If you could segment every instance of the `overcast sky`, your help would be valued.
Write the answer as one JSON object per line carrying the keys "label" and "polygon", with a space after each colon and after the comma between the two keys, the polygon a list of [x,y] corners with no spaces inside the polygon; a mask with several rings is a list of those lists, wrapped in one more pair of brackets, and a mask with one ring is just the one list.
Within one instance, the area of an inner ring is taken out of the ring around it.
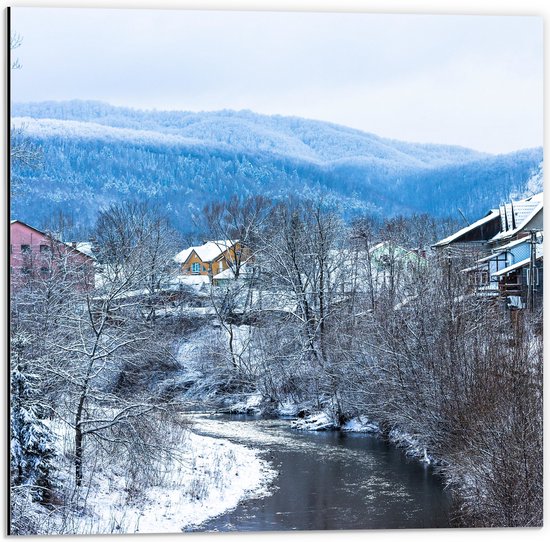
{"label": "overcast sky", "polygon": [[93,99],[130,107],[185,110],[250,109],[259,113],[291,115],[330,121],[385,136],[408,141],[456,144],[496,153],[543,145],[543,53],[542,18],[530,17],[452,16],[185,11],[16,8],[12,9],[12,30],[23,36],[23,44],[14,52],[23,68],[12,73],[12,101]]}

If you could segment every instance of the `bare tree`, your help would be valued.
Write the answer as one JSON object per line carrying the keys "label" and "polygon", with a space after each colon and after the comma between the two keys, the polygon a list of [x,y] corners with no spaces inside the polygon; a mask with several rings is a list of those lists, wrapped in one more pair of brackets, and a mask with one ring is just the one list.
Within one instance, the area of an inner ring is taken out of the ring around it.
{"label": "bare tree", "polygon": [[162,294],[171,289],[175,273],[175,266],[173,258],[179,247],[179,235],[171,226],[168,219],[156,208],[145,203],[128,202],[115,205],[100,213],[93,234],[97,257],[102,269],[102,281],[115,285],[123,282],[129,290],[133,290],[134,295],[141,295],[142,299],[140,306],[145,320],[154,320],[157,309],[162,302]]}
{"label": "bare tree", "polygon": [[[19,33],[15,32],[10,35],[10,53],[19,48],[22,44],[23,40],[22,36]],[[11,58],[11,66],[10,66],[12,70],[17,70],[23,68],[18,58]]]}
{"label": "bare tree", "polygon": [[[304,380],[301,385],[307,390],[308,386],[319,402],[322,396],[332,397],[338,404],[334,350],[335,338],[338,333],[338,317],[343,309],[345,273],[341,273],[350,255],[343,247],[343,225],[337,214],[320,201],[310,203],[299,203],[289,206],[282,204],[275,207],[271,216],[269,231],[262,244],[262,252],[269,264],[264,276],[266,284],[266,295],[282,303],[280,316],[288,327],[284,328],[293,342],[286,342],[286,348],[281,352],[280,371],[283,375],[300,374]],[[295,352],[289,357],[288,347]],[[275,325],[280,326],[282,322],[276,321]]]}
{"label": "bare tree", "polygon": [[243,338],[243,330],[238,327],[251,320],[260,295],[260,281],[262,256],[260,252],[260,240],[263,238],[271,205],[269,200],[261,196],[242,198],[235,196],[226,202],[216,202],[208,205],[204,210],[209,235],[215,240],[223,242],[219,249],[226,250],[226,256],[224,260],[228,267],[230,274],[220,285],[211,284],[211,301],[222,329],[227,339],[227,348],[232,367],[235,368],[237,381],[250,382],[251,376],[251,365],[246,363],[251,337]]}
{"label": "bare tree", "polygon": [[110,440],[115,426],[136,424],[158,406],[150,400],[147,390],[137,395],[121,384],[121,377],[131,366],[144,364],[162,356],[166,348],[155,340],[156,328],[151,325],[151,318],[143,318],[143,309],[152,310],[147,297],[134,295],[137,288],[156,290],[162,282],[156,274],[164,271],[167,262],[160,257],[159,222],[152,220],[147,223],[142,214],[136,243],[113,245],[127,250],[121,254],[101,253],[107,259],[105,276],[98,276],[95,287],[89,276],[89,266],[78,265],[80,260],[70,247],[52,239],[51,249],[35,257],[41,257],[24,283],[18,284],[12,293],[13,320],[32,334],[35,351],[28,352],[40,369],[42,391],[47,414],[61,420],[74,432],[74,478],[77,488],[83,484],[85,472],[85,451],[89,440]]}
{"label": "bare tree", "polygon": [[[40,167],[42,156],[42,150],[25,133],[24,126],[15,127],[11,124],[10,133],[10,160],[11,164],[10,179],[10,192],[12,197],[16,197],[22,189],[22,184],[16,172],[17,168],[23,167],[32,168],[36,168]],[[10,37],[10,54],[22,45],[23,39],[21,35],[17,33],[13,33]],[[20,70],[22,66],[18,58],[11,58],[11,70]]]}

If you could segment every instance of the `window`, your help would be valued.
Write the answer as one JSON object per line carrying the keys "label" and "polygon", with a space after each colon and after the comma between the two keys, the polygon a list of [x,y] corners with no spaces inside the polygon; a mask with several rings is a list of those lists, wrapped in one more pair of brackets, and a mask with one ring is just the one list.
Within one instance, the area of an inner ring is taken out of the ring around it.
{"label": "window", "polygon": [[30,253],[31,251],[31,246],[27,244],[22,244],[21,247],[21,252],[24,253]]}
{"label": "window", "polygon": [[199,274],[200,272],[200,263],[196,262],[192,264],[192,273],[195,274]]}
{"label": "window", "polygon": [[31,268],[26,266],[21,268],[21,273],[24,275],[30,275],[31,273]]}
{"label": "window", "polygon": [[41,274],[45,276],[48,276],[50,273],[50,269],[47,267],[41,267],[40,270]]}
{"label": "window", "polygon": [[45,253],[49,253],[51,252],[51,248],[49,245],[41,244],[40,247],[40,253],[44,254]]}

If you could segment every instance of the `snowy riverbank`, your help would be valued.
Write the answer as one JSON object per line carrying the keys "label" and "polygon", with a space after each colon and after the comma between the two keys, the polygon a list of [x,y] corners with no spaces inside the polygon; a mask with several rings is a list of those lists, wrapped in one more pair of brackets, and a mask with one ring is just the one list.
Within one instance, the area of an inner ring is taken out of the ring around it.
{"label": "snowy riverbank", "polygon": [[258,458],[256,451],[241,445],[234,444],[228,441],[189,433],[187,440],[186,458],[193,466],[191,470],[184,464],[175,465],[167,484],[151,488],[146,493],[144,501],[137,506],[122,508],[128,527],[124,532],[157,533],[178,532],[197,525],[236,506],[243,499],[261,496],[268,493],[268,484],[277,475],[266,462]]}
{"label": "snowy riverbank", "polygon": [[[75,498],[73,506],[49,510],[35,503],[30,503],[32,520],[41,526],[39,534],[61,534],[69,532],[77,534],[176,533],[192,529],[204,522],[235,507],[241,500],[268,495],[270,482],[278,475],[267,462],[259,458],[258,452],[254,449],[222,439],[203,436],[187,429],[181,435],[180,447],[172,456],[171,461],[155,474],[154,481],[150,482],[137,493],[129,491],[132,474],[115,461],[96,466],[85,489]],[[146,471],[150,465],[133,465],[136,471]]]}
{"label": "snowy riverbank", "polygon": [[177,533],[198,525],[234,507],[244,499],[268,494],[268,484],[276,475],[267,462],[260,459],[255,450],[224,440],[198,435],[190,431],[187,435],[184,454],[167,469],[169,474],[163,483],[148,489],[137,503],[126,503],[122,478],[119,482],[119,487],[113,488],[110,480],[102,480],[91,504],[92,512],[102,523],[97,532],[111,532],[113,521],[120,525],[120,532],[131,533]]}
{"label": "snowy riverbank", "polygon": [[[329,413],[321,411],[308,415],[303,418],[292,421],[291,426],[296,429],[306,431],[314,431],[337,430],[345,432],[360,433],[381,434],[380,424],[375,421],[370,420],[365,416],[357,416],[347,421],[340,426]],[[416,458],[419,461],[428,465],[437,463],[437,461],[427,450],[417,438],[394,427],[386,436],[387,440],[397,447],[402,448],[407,456]]]}

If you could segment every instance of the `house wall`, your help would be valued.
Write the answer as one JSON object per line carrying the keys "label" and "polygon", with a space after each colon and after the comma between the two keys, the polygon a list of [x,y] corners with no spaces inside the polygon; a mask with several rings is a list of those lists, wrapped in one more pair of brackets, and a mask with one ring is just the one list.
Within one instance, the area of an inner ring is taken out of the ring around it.
{"label": "house wall", "polygon": [[213,273],[215,275],[222,272],[228,268],[230,264],[233,260],[232,255],[227,251],[221,255],[214,261],[212,265]]}
{"label": "house wall", "polygon": [[[213,273],[216,274],[223,271],[228,269],[238,258],[241,264],[250,259],[251,254],[247,248],[243,248],[240,243],[236,243],[234,246],[225,251],[218,257],[214,261]],[[221,264],[223,268],[220,268],[220,264]],[[240,252],[240,255],[237,254]]]}
{"label": "house wall", "polygon": [[492,289],[498,290],[498,285],[499,281],[498,278],[493,277],[493,274],[510,265],[509,260],[508,254],[500,254],[495,256],[495,258],[488,261],[488,276],[487,274],[488,283],[487,285]]}
{"label": "house wall", "polygon": [[[194,250],[187,261],[182,264],[181,269],[181,274],[186,274],[215,275],[225,270],[229,267],[229,262],[235,261],[235,253],[242,250],[241,244],[237,243],[232,247],[222,253],[211,262],[203,262],[196,253]],[[194,263],[200,263],[200,273],[192,273],[192,267]],[[247,258],[246,252],[241,256],[243,263]],[[220,262],[223,268],[220,268]]]}
{"label": "house wall", "polygon": [[541,259],[536,261],[536,267],[538,271],[537,276],[538,282],[535,286],[535,307],[543,307],[543,295],[544,287],[543,289],[544,276],[543,259]]}
{"label": "house wall", "polygon": [[[181,269],[181,274],[189,274],[208,275],[210,272],[210,264],[207,262],[203,262],[194,251],[193,251],[187,261],[182,264]],[[200,264],[200,269],[199,273],[193,273],[192,268],[195,263]]]}
{"label": "house wall", "polygon": [[528,238],[525,243],[521,243],[520,245],[515,246],[510,249],[511,257],[509,265],[516,263],[530,257],[530,244]]}
{"label": "house wall", "polygon": [[472,261],[487,256],[491,254],[491,246],[488,242],[484,241],[482,242],[472,242],[468,243],[464,242],[454,242],[443,247],[437,247],[436,249],[442,254],[453,257],[459,257],[472,260]]}
{"label": "house wall", "polygon": [[[43,259],[41,249],[41,245],[51,249],[51,241],[46,236],[35,231],[23,224],[17,222],[10,225],[10,273],[21,272],[22,268],[26,267]],[[24,252],[22,247],[26,244],[29,248],[29,252]]]}
{"label": "house wall", "polygon": [[53,271],[62,265],[80,271],[84,270],[80,286],[87,289],[93,287],[94,279],[93,260],[84,254],[74,250],[62,243],[53,239],[42,232],[35,230],[23,223],[15,222],[10,224],[10,283],[15,286],[20,285],[33,278],[47,277]]}
{"label": "house wall", "polygon": [[466,233],[460,238],[460,243],[481,242],[486,242],[496,235],[500,230],[500,217],[496,216],[495,218],[489,221]]}
{"label": "house wall", "polygon": [[[535,306],[542,306],[543,296],[543,260],[540,259],[535,262],[534,279],[534,288]],[[526,266],[521,269],[522,295],[526,305],[528,296],[530,279],[529,276],[529,266]]]}

